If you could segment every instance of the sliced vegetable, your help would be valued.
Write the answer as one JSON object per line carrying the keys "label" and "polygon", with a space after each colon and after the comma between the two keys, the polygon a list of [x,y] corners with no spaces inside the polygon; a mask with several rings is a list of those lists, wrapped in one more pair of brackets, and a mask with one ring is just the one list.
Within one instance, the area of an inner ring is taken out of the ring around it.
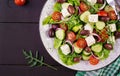
{"label": "sliced vegetable", "polygon": [[89,63],[93,65],[97,65],[99,63],[99,59],[95,58],[97,57],[91,56],[90,55]]}
{"label": "sliced vegetable", "polygon": [[79,31],[82,27],[82,25],[78,25],[80,26],[74,26],[72,29],[75,33]]}
{"label": "sliced vegetable", "polygon": [[54,21],[60,21],[61,19],[62,14],[60,12],[56,11],[54,13],[53,11],[52,18]]}
{"label": "sliced vegetable", "polygon": [[67,35],[67,39],[73,42],[74,40],[75,42],[76,36],[74,32],[73,32],[68,32]]}
{"label": "sliced vegetable", "polygon": [[110,5],[106,5],[104,10],[107,12],[113,11],[113,9]]}
{"label": "sliced vegetable", "polygon": [[61,40],[63,40],[65,37],[65,31],[62,29],[57,29],[55,33],[56,37]]}
{"label": "sliced vegetable", "polygon": [[91,48],[93,52],[97,52],[98,53],[102,51],[103,47],[102,43],[97,43],[95,44],[94,44]]}
{"label": "sliced vegetable", "polygon": [[86,11],[80,15],[80,19],[84,22],[87,22],[85,23],[89,22],[88,18],[90,14],[90,12],[88,11]]}
{"label": "sliced vegetable", "polygon": [[81,53],[83,49],[76,46],[76,44],[74,44],[74,49],[75,53],[81,54],[79,53]]}
{"label": "sliced vegetable", "polygon": [[117,18],[117,14],[116,16],[115,11],[109,11],[108,13],[108,17],[109,16],[111,20],[116,20]]}
{"label": "sliced vegetable", "polygon": [[88,55],[92,54],[91,53],[84,50],[83,53],[83,54],[88,56]]}
{"label": "sliced vegetable", "polygon": [[80,5],[81,12],[82,10],[83,12],[88,10],[90,8],[87,6],[88,5],[83,2],[81,2]]}
{"label": "sliced vegetable", "polygon": [[105,23],[103,21],[100,21],[96,22],[96,27],[98,30],[102,30],[105,26]]}
{"label": "sliced vegetable", "polygon": [[63,41],[56,38],[54,40],[54,47],[55,49],[59,49],[60,45],[61,47],[62,42]]}
{"label": "sliced vegetable", "polygon": [[85,60],[89,60],[90,58],[90,56],[85,56],[87,55],[82,54],[82,59]]}
{"label": "sliced vegetable", "polygon": [[87,45],[86,40],[83,38],[79,38],[76,43],[76,45],[80,48],[85,48]]}
{"label": "sliced vegetable", "polygon": [[98,16],[107,16],[108,15],[106,11],[100,11],[96,14],[98,14]]}

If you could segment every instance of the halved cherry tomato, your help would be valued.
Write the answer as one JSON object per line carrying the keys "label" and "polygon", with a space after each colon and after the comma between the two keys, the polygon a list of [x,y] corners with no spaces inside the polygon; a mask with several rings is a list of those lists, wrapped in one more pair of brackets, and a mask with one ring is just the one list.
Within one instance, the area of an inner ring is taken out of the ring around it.
{"label": "halved cherry tomato", "polygon": [[81,1],[80,6],[81,11],[83,11],[83,12],[88,10],[89,8],[83,1],[82,3]]}
{"label": "halved cherry tomato", "polygon": [[98,14],[98,16],[107,16],[109,14],[105,11],[100,11],[96,14]]}
{"label": "halved cherry tomato", "polygon": [[76,43],[76,45],[80,48],[85,48],[87,45],[86,40],[83,38],[79,38]]}
{"label": "halved cherry tomato", "polygon": [[23,6],[26,2],[26,0],[14,0],[14,3],[19,6]]}
{"label": "halved cherry tomato", "polygon": [[97,65],[99,63],[99,59],[95,58],[94,56],[90,56],[89,63],[93,65]]}
{"label": "halved cherry tomato", "polygon": [[109,12],[108,13],[108,14],[111,20],[116,20],[117,18],[117,14],[116,16],[115,11],[111,11]]}
{"label": "halved cherry tomato", "polygon": [[60,28],[61,28],[66,31],[68,30],[68,26],[64,23],[62,23],[61,25],[60,23]]}
{"label": "halved cherry tomato", "polygon": [[67,34],[67,39],[73,42],[76,38],[76,36],[74,32],[70,32],[68,33]]}
{"label": "halved cherry tomato", "polygon": [[54,13],[53,11],[52,18],[54,21],[60,21],[61,19],[62,14],[60,12],[56,11]]}

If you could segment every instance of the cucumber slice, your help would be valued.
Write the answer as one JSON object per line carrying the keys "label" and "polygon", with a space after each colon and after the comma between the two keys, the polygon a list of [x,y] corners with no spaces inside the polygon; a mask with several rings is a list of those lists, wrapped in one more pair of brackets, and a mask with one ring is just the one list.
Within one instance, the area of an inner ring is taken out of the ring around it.
{"label": "cucumber slice", "polygon": [[107,5],[104,10],[107,12],[113,11],[113,8],[109,5]]}
{"label": "cucumber slice", "polygon": [[94,53],[99,59],[103,59],[104,57],[104,53],[102,52],[98,53]]}
{"label": "cucumber slice", "polygon": [[58,29],[55,33],[55,34],[58,39],[63,40],[65,37],[65,31],[62,29]]}
{"label": "cucumber slice", "polygon": [[78,25],[80,26],[75,26],[71,29],[76,33],[77,32],[81,29],[82,25]]}
{"label": "cucumber slice", "polygon": [[88,61],[91,55],[89,56],[85,56],[87,55],[82,54],[82,59],[87,61],[87,59]]}
{"label": "cucumber slice", "polygon": [[89,53],[84,50],[83,53],[83,54],[88,56],[89,55],[91,54]]}
{"label": "cucumber slice", "polygon": [[96,22],[96,27],[98,30],[102,30],[105,26],[105,23],[103,21],[100,21]]}
{"label": "cucumber slice", "polygon": [[89,22],[88,18],[91,13],[89,11],[85,11],[84,13],[80,15],[80,18],[83,22],[88,23]]}
{"label": "cucumber slice", "polygon": [[57,49],[61,46],[62,42],[63,41],[56,38],[54,40],[54,48]]}
{"label": "cucumber slice", "polygon": [[91,48],[93,52],[100,53],[102,51],[103,47],[102,43],[98,43],[94,44]]}
{"label": "cucumber slice", "polygon": [[82,52],[83,49],[81,48],[76,47],[78,46],[74,46],[74,49],[75,53],[79,53],[78,54]]}

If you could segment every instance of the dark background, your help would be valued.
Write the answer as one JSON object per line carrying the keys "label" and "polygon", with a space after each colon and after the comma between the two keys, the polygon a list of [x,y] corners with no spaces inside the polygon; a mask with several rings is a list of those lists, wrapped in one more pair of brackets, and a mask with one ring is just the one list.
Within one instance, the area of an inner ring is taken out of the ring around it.
{"label": "dark background", "polygon": [[[71,70],[62,66],[51,58],[51,57],[47,52],[43,45],[39,35],[39,21],[40,13],[44,4],[47,1],[45,0],[28,0],[28,1],[26,5],[21,7],[14,4],[14,0],[0,0],[0,76],[74,76],[76,72],[76,71]],[[30,68],[27,63],[27,59],[26,61],[22,52],[23,49],[29,50],[33,50],[31,51],[34,52],[37,50],[38,50],[40,55],[44,56],[44,62],[45,62],[57,68],[58,70],[56,71],[46,67],[46,66]]]}

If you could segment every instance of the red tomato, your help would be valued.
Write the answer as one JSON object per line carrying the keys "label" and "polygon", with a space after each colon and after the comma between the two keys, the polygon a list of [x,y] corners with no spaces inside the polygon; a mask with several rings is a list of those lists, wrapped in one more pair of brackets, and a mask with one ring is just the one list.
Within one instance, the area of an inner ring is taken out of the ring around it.
{"label": "red tomato", "polygon": [[52,18],[54,21],[60,21],[61,19],[62,14],[60,12],[56,11],[54,13],[53,11]]}
{"label": "red tomato", "polygon": [[82,3],[81,1],[80,6],[81,11],[83,11],[83,12],[88,10],[89,8],[83,1]]}
{"label": "red tomato", "polygon": [[26,2],[26,0],[14,0],[14,3],[19,6],[23,6]]}
{"label": "red tomato", "polygon": [[76,45],[80,48],[85,48],[87,45],[86,40],[83,38],[79,38],[76,43]]}
{"label": "red tomato", "polygon": [[108,15],[106,11],[100,11],[96,14],[98,14],[98,16],[107,16]]}
{"label": "red tomato", "polygon": [[116,16],[115,11],[111,11],[109,12],[108,13],[108,14],[111,20],[116,20],[117,18],[117,14]]}
{"label": "red tomato", "polygon": [[93,56],[90,56],[89,63],[93,65],[97,65],[99,63],[99,59],[97,59]]}
{"label": "red tomato", "polygon": [[71,32],[67,33],[67,39],[71,41],[74,41],[76,38],[76,36],[74,32]]}

